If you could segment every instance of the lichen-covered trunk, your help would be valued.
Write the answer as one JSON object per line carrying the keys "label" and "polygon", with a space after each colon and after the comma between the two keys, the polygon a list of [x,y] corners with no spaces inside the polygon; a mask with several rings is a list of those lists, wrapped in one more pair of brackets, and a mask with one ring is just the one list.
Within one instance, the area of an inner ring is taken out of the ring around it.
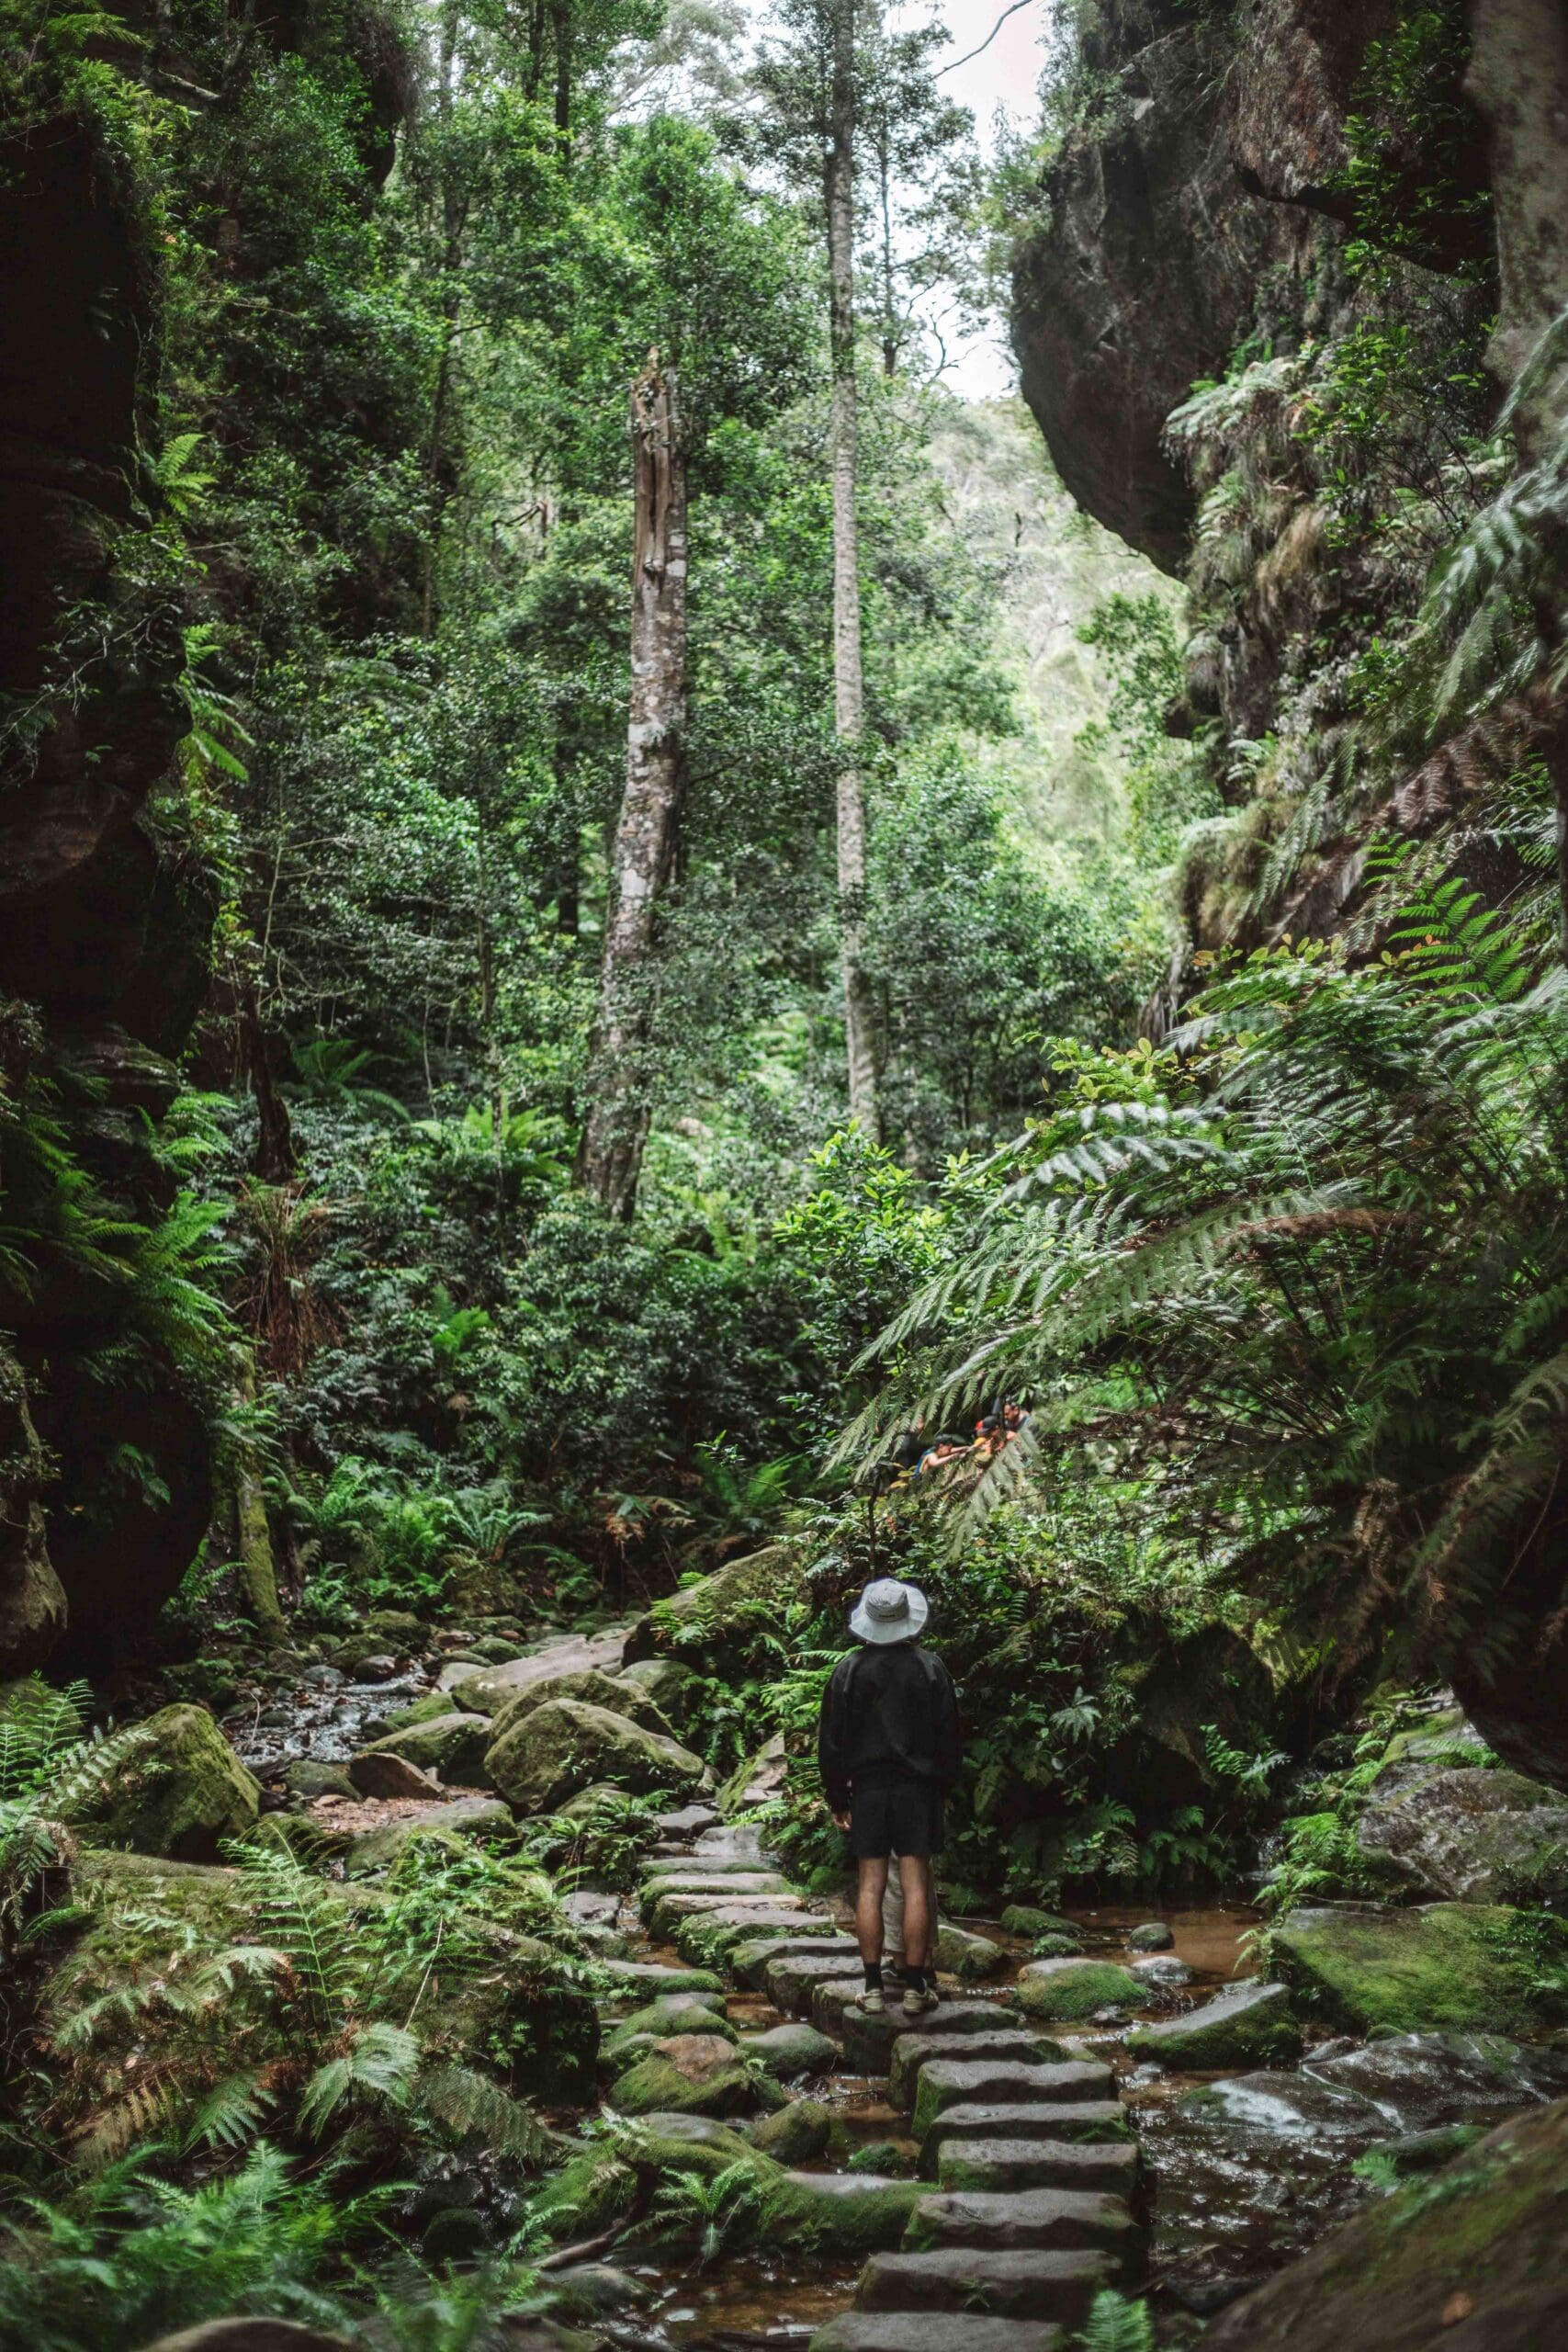
{"label": "lichen-covered trunk", "polygon": [[874,1141],[878,1134],[874,991],[864,949],[867,873],[865,794],[858,752],[863,731],[863,689],[856,501],[857,449],[853,251],[854,0],[838,0],[834,17],[830,138],[826,176],[830,294],[830,341],[832,380],[831,446],[834,548],[834,657],[835,729],[843,760],[837,781],[837,882],[851,1115]]}
{"label": "lichen-covered trunk", "polygon": [[674,370],[660,371],[655,357],[633,389],[631,413],[636,473],[636,523],[626,778],[614,850],[612,884],[589,1082],[590,1104],[579,1161],[580,1180],[615,1216],[626,1221],[633,1216],[652,1104],[648,1051],[658,907],[675,854],[685,784],[686,616],[686,485]]}
{"label": "lichen-covered trunk", "polygon": [[[1568,0],[1469,0],[1472,52],[1467,87],[1486,126],[1497,243],[1500,299],[1487,362],[1500,387],[1513,396],[1513,429],[1521,467],[1538,464],[1568,425],[1568,331],[1543,343],[1555,323],[1568,319]],[[1559,692],[1555,725],[1549,727],[1543,749],[1553,779],[1557,815],[1561,954],[1568,962],[1568,711]],[[1539,618],[1544,639],[1562,649],[1568,639],[1568,577],[1544,583]]]}

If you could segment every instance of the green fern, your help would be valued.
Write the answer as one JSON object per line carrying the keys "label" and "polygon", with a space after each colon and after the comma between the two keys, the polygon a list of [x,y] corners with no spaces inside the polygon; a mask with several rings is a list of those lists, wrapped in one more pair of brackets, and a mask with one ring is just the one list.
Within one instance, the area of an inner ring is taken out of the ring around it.
{"label": "green fern", "polygon": [[1083,2352],[1154,2352],[1155,2340],[1152,2318],[1146,2303],[1132,2301],[1107,2289],[1096,2295],[1087,2325],[1076,2341]]}

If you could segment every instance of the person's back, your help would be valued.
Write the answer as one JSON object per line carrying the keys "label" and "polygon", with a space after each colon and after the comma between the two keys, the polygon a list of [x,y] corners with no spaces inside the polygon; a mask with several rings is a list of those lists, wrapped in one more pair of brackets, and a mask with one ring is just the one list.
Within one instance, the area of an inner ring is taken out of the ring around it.
{"label": "person's back", "polygon": [[847,1837],[858,1864],[857,1927],[866,1977],[865,2006],[882,2009],[883,1902],[891,1861],[898,1861],[905,1898],[905,2015],[915,2019],[932,2006],[936,1994],[927,1980],[934,1918],[931,1860],[942,1843],[942,1798],[958,1776],[961,1748],[956,1701],[945,1665],[917,1640],[929,1606],[919,1589],[889,1577],[868,1587],[849,1623],[863,1647],[839,1661],[824,1695],[818,1726],[818,1760],[829,1810]]}

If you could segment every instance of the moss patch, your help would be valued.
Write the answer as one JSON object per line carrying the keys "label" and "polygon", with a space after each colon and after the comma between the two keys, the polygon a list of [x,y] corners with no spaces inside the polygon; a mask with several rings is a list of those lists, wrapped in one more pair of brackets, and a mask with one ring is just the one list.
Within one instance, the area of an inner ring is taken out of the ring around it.
{"label": "moss patch", "polygon": [[1270,1971],[1292,1987],[1297,2008],[1350,2031],[1490,2031],[1527,2040],[1551,2021],[1557,2004],[1539,1984],[1540,1961],[1526,1945],[1525,1916],[1506,1906],[1442,1904],[1414,1911],[1347,1905],[1297,1910],[1269,1931]]}
{"label": "moss patch", "polygon": [[1146,1990],[1130,1971],[1114,1963],[1066,1957],[1029,1963],[1020,1973],[1015,1992],[1018,2004],[1029,2017],[1060,2020],[1084,2019],[1106,2008],[1128,2009],[1145,2006]]}

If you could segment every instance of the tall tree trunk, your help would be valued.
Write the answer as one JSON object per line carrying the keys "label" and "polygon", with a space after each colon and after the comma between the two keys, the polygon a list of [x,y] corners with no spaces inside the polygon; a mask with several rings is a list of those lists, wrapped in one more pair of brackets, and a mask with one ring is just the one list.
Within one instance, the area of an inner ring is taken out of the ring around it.
{"label": "tall tree trunk", "polygon": [[834,0],[829,147],[826,173],[830,300],[829,324],[832,381],[831,448],[834,548],[834,661],[835,727],[844,762],[837,782],[837,875],[851,1114],[873,1140],[878,1136],[874,996],[864,955],[867,868],[865,795],[858,754],[863,733],[863,687],[856,501],[857,453],[853,246],[853,141],[855,123],[855,0]]}
{"label": "tall tree trunk", "polygon": [[635,450],[636,522],[626,780],[613,854],[612,902],[606,930],[590,1081],[591,1103],[579,1159],[580,1180],[615,1217],[628,1222],[634,1211],[650,1114],[647,1061],[651,968],[658,906],[674,858],[685,785],[686,612],[687,550],[685,469],[674,370],[660,371],[656,353],[631,391],[631,425]]}
{"label": "tall tree trunk", "polygon": [[555,0],[551,12],[555,53],[554,123],[559,154],[563,164],[570,162],[571,146],[572,25],[570,0]]}
{"label": "tall tree trunk", "polygon": [[257,1111],[257,1134],[253,1163],[254,1173],[266,1184],[289,1184],[298,1173],[299,1159],[287,1104],[276,1085],[254,982],[250,980],[239,991],[237,1002],[240,1060],[252,1086]]}
{"label": "tall tree trunk", "polygon": [[[276,1644],[287,1639],[287,1627],[280,1602],[273,1548],[257,1450],[242,1433],[232,1440],[231,1464],[237,1567],[248,1613],[265,1640]],[[248,1363],[236,1382],[235,1401],[242,1410],[235,1418],[243,1426],[243,1409],[254,1402],[254,1376]]]}
{"label": "tall tree trunk", "polygon": [[[1472,57],[1467,87],[1487,128],[1499,270],[1498,316],[1488,355],[1489,368],[1503,389],[1513,393],[1548,329],[1568,311],[1568,6],[1563,0],[1470,0]],[[1521,466],[1536,463],[1568,422],[1568,340],[1562,338],[1547,364],[1538,363],[1514,406],[1514,433]],[[1560,691],[1542,749],[1554,783],[1560,894],[1560,953],[1568,963],[1568,708]],[[1545,642],[1562,649],[1568,635],[1568,579],[1544,584],[1536,615]]]}

